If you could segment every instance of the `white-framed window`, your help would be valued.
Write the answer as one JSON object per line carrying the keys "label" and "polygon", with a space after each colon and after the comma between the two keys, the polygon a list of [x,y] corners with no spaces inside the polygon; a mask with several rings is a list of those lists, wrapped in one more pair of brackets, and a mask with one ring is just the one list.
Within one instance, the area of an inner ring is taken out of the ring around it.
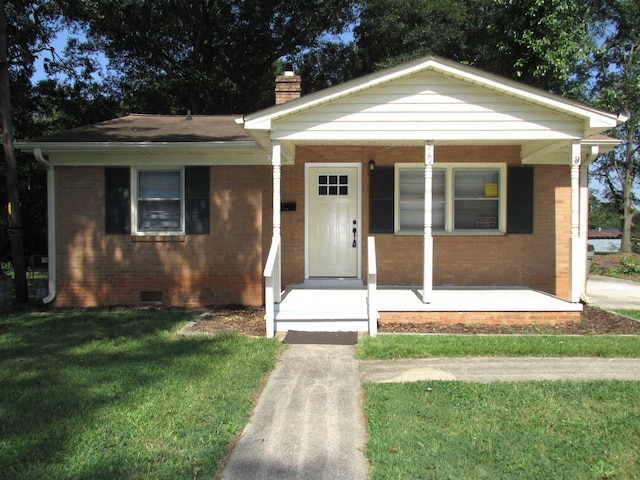
{"label": "white-framed window", "polygon": [[[458,164],[434,164],[432,172],[432,228],[434,234],[487,234],[506,233],[506,168],[504,164],[490,163]],[[424,214],[425,169],[423,164],[395,164],[395,232],[401,234],[423,234]]]}
{"label": "white-framed window", "polygon": [[184,168],[155,169],[149,168],[133,168],[132,173],[133,198],[132,206],[133,234],[185,234],[185,205]]}

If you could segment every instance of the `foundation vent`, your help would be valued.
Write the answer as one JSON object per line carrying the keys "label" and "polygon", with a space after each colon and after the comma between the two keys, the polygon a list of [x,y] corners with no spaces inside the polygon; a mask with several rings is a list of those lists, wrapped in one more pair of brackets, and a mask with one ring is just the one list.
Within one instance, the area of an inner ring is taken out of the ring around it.
{"label": "foundation vent", "polygon": [[141,302],[147,304],[162,304],[163,296],[162,292],[158,291],[141,291],[140,296]]}

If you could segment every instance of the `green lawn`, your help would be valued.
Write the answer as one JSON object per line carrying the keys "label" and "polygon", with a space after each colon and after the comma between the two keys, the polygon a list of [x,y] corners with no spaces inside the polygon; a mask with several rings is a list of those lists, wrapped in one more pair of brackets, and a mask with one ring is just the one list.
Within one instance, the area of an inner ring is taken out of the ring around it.
{"label": "green lawn", "polygon": [[248,419],[257,390],[268,372],[274,367],[278,346],[274,340],[246,338],[238,335],[222,335],[211,337],[180,337],[175,331],[194,316],[193,312],[131,311],[126,312],[29,313],[0,316],[0,477],[16,479],[52,478],[57,479],[146,479],[211,478],[219,467],[225,451]]}
{"label": "green lawn", "polygon": [[422,382],[398,384],[364,384],[365,408],[369,435],[367,454],[371,461],[371,480],[394,479],[555,479],[634,479],[640,476],[640,382],[601,382],[580,383],[562,382],[536,382],[481,384],[454,382]]}
{"label": "green lawn", "polygon": [[379,335],[375,337],[366,337],[356,344],[356,357],[364,360],[433,357],[496,356],[603,357],[609,358],[618,357],[640,357],[640,336],[602,336],[520,335],[494,336],[453,335]]}
{"label": "green lawn", "polygon": [[640,320],[640,310],[634,310],[616,309],[615,311],[620,314],[629,317],[639,320]]}

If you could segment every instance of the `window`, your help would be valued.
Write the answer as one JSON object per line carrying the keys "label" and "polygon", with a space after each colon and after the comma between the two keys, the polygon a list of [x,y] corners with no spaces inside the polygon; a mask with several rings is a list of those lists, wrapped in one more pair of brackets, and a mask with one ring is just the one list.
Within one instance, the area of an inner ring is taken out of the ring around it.
{"label": "window", "polygon": [[318,176],[318,196],[348,196],[349,192],[349,188],[348,175],[329,175],[323,174]]}
{"label": "window", "polygon": [[182,169],[177,170],[140,170],[134,171],[138,179],[135,183],[137,187],[136,198],[137,204],[135,210],[136,220],[135,224],[137,233],[184,233],[183,210],[183,176]]}
{"label": "window", "polygon": [[138,169],[126,167],[105,167],[105,234],[161,234],[172,235],[193,234],[206,234],[210,232],[210,170],[208,166],[188,166],[183,168],[163,169]]}
{"label": "window", "polygon": [[[472,165],[454,164],[442,164],[433,167],[432,186],[432,223],[433,233],[493,233],[505,231],[505,207],[504,197],[505,183],[504,166],[499,164],[476,164]],[[395,232],[400,233],[419,234],[423,233],[424,215],[424,167],[413,164],[397,164],[396,169]]]}

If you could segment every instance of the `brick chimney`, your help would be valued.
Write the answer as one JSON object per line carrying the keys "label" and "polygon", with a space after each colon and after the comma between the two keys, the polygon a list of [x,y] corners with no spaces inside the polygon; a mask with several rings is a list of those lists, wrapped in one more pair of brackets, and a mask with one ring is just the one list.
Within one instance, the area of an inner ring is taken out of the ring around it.
{"label": "brick chimney", "polygon": [[295,75],[291,64],[286,64],[283,75],[276,76],[275,83],[275,104],[278,105],[299,98],[301,95],[301,78],[299,75]]}

